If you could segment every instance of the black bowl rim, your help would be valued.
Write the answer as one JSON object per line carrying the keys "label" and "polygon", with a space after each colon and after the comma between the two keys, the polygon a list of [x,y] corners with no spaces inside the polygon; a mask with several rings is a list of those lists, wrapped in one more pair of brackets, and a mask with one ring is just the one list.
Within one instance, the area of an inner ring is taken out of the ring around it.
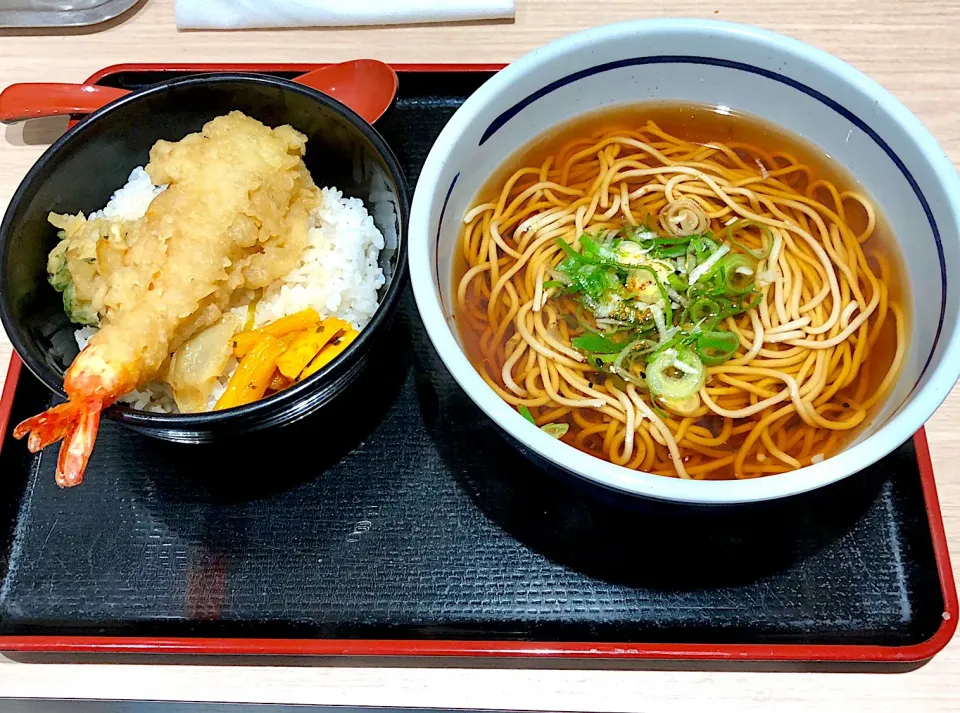
{"label": "black bowl rim", "polygon": [[[319,91],[287,79],[252,73],[226,72],[200,74],[163,81],[135,91],[112,102],[84,118],[55,141],[31,167],[12,196],[0,226],[0,261],[6,253],[5,248],[16,207],[24,200],[38,174],[69,143],[80,141],[88,128],[120,108],[171,88],[200,84],[243,82],[270,86],[298,93],[335,112],[355,126],[373,145],[384,161],[399,190],[400,229],[398,236],[396,271],[384,297],[369,323],[352,344],[329,364],[296,386],[250,404],[223,410],[192,414],[169,414],[140,411],[117,403],[103,413],[113,420],[134,426],[176,429],[202,429],[244,419],[259,420],[259,416],[289,408],[323,388],[342,367],[363,353],[373,335],[395,309],[407,278],[407,235],[410,207],[408,184],[398,160],[392,150],[375,128],[346,105]],[[6,301],[0,299],[0,321],[23,363],[51,391],[66,399],[61,380],[46,364],[39,364],[27,357],[21,328],[14,318]]]}

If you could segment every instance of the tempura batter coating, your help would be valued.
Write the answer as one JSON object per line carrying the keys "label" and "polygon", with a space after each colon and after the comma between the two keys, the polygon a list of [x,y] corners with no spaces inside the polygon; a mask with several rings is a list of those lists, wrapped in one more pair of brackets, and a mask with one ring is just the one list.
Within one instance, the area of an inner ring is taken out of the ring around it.
{"label": "tempura batter coating", "polygon": [[138,386],[155,379],[172,350],[199,330],[217,321],[236,290],[262,288],[294,268],[306,242],[310,211],[318,205],[321,197],[302,160],[306,137],[288,126],[272,129],[237,111],[207,123],[201,131],[177,142],[159,141],[152,148],[146,169],[155,185],[169,184],[169,188],[154,199],[144,217],[136,221],[85,220],[83,216],[51,216],[51,220],[66,233],[59,249],[65,251],[78,308],[89,304],[99,317],[100,330],[90,341],[102,349],[103,359],[132,369]]}
{"label": "tempura batter coating", "polygon": [[136,222],[53,214],[49,220],[62,230],[60,243],[49,256],[51,283],[64,293],[64,304],[71,319],[101,327],[67,370],[63,384],[70,400],[19,424],[13,433],[18,439],[29,434],[28,446],[34,452],[63,438],[57,469],[57,483],[64,487],[80,483],[95,440],[102,409],[164,372],[171,353],[198,331],[217,322],[237,291],[262,288],[294,269],[307,242],[310,212],[320,204],[321,196],[303,162],[306,137],[288,126],[272,129],[237,111],[211,121],[199,132],[174,143],[161,140],[153,146],[146,171],[155,185],[167,184],[168,188],[152,200],[145,215]]}

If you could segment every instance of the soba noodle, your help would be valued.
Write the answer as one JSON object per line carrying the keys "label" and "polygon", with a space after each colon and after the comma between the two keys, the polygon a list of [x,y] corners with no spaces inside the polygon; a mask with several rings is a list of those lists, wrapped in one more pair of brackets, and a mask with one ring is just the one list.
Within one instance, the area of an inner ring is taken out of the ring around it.
{"label": "soba noodle", "polygon": [[[796,469],[834,454],[890,389],[904,360],[907,324],[896,295],[890,295],[891,261],[888,253],[864,250],[877,228],[876,211],[866,195],[839,187],[792,154],[738,142],[692,141],[672,135],[650,120],[591,133],[580,131],[532,165],[521,166],[496,185],[496,193],[467,212],[461,246],[465,267],[456,286],[457,318],[473,363],[492,389],[539,426],[573,446],[632,469],[682,478],[748,478]],[[591,256],[622,283],[608,281],[620,295],[639,279],[648,296],[599,306],[577,279],[601,268],[582,265]],[[665,360],[674,379],[692,384],[693,392],[670,400],[667,387],[651,388],[652,366]],[[695,282],[709,279],[716,284],[746,284],[750,290],[693,299]],[[615,265],[624,255],[635,256],[639,271]],[[659,255],[681,255],[644,262],[655,245]],[[584,344],[608,347],[594,355]],[[631,116],[652,116],[638,107]],[[723,279],[714,274],[726,265]]]}

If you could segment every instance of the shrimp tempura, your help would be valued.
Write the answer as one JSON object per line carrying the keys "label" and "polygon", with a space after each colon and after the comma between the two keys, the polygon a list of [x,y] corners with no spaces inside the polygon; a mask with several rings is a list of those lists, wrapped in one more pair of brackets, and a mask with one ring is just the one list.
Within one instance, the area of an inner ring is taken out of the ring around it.
{"label": "shrimp tempura", "polygon": [[295,267],[307,240],[310,212],[320,203],[320,194],[302,160],[307,138],[287,125],[272,129],[237,111],[208,122],[201,131],[176,142],[158,141],[151,150],[147,171],[154,184],[169,186],[152,200],[145,216],[137,221],[86,220],[83,216],[51,216],[51,222],[63,229],[61,243],[50,256],[66,268],[71,311],[99,321],[100,329],[68,368],[63,384],[70,400],[20,424],[13,433],[18,439],[29,433],[28,447],[34,452],[63,438],[56,479],[63,488],[80,482],[94,443],[101,410],[125,394],[154,379],[164,367],[172,351],[198,331],[218,321],[235,290],[263,288]]}

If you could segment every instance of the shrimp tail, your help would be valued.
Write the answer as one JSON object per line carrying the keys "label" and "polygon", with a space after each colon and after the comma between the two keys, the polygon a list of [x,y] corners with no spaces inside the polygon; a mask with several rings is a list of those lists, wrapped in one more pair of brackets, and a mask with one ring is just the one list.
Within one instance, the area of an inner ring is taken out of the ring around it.
{"label": "shrimp tail", "polygon": [[73,428],[75,418],[73,414],[78,409],[78,404],[74,402],[67,402],[51,408],[47,411],[26,420],[17,425],[13,432],[15,438],[20,439],[29,434],[28,445],[30,452],[35,453],[60,440]]}
{"label": "shrimp tail", "polygon": [[102,410],[136,388],[138,375],[135,367],[118,360],[109,349],[91,343],[86,346],[74,360],[64,377],[64,389],[70,399],[18,424],[12,433],[17,440],[29,435],[27,445],[30,452],[37,452],[50,445],[62,440],[56,471],[56,482],[61,487],[73,487],[81,482],[96,439]]}
{"label": "shrimp tail", "polygon": [[65,437],[59,453],[56,472],[56,482],[61,488],[72,487],[80,484],[93,449],[100,422],[101,404],[95,401],[87,402],[90,407],[80,411],[78,424]]}
{"label": "shrimp tail", "polygon": [[97,435],[103,403],[100,399],[92,398],[66,402],[22,422],[14,429],[13,436],[19,439],[29,434],[27,445],[31,452],[36,452],[62,439],[56,472],[56,482],[61,487],[70,487],[80,484]]}

